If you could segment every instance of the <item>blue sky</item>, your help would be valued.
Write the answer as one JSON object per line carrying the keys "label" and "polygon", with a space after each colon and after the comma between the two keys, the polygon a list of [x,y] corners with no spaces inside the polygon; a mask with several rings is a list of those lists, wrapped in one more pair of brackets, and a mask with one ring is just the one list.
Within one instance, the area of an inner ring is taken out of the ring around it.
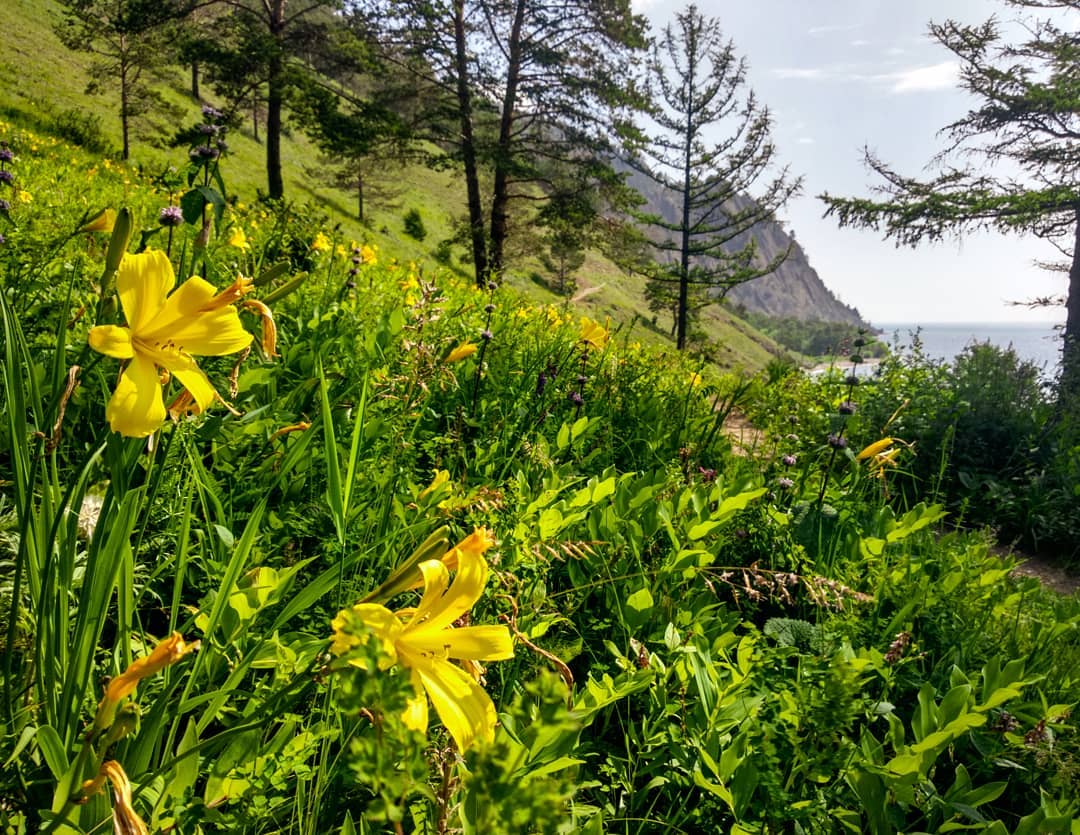
{"label": "blue sky", "polygon": [[[936,132],[968,110],[972,100],[955,86],[956,66],[950,53],[927,36],[927,23],[948,18],[976,24],[995,14],[1008,20],[1014,13],[995,0],[758,0],[751,2],[705,0],[697,4],[704,14],[719,18],[724,31],[750,63],[750,86],[774,114],[774,135],[782,162],[805,178],[804,191],[782,214],[827,286],[872,322],[1063,321],[1063,308],[1032,310],[1008,305],[1008,301],[1064,293],[1065,276],[1040,269],[1031,262],[1061,260],[1053,246],[1033,238],[987,234],[911,249],[899,249],[872,232],[837,228],[835,221],[822,219],[823,205],[815,195],[869,196],[874,179],[862,164],[862,147],[868,146],[903,174],[918,176],[946,142]],[[686,4],[667,0],[634,0],[636,7],[660,27]]]}

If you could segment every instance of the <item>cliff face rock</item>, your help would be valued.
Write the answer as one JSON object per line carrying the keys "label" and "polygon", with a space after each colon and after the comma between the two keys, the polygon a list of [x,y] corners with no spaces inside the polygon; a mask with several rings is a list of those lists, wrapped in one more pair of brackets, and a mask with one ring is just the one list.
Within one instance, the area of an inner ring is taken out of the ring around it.
{"label": "cliff face rock", "polygon": [[[726,295],[729,301],[750,311],[780,318],[788,317],[801,319],[848,323],[857,326],[867,326],[857,310],[843,303],[831,292],[811,265],[803,249],[779,223],[771,222],[757,226],[752,232],[763,260],[767,261],[782,253],[790,244],[791,250],[785,262],[773,273],[735,287]],[[659,215],[674,223],[679,216],[679,199],[676,193],[661,189],[656,183],[629,167],[624,167],[628,173],[627,182],[641,193],[646,202],[640,207],[642,211]],[[740,251],[749,241],[749,234],[735,238],[730,244],[731,251]]]}

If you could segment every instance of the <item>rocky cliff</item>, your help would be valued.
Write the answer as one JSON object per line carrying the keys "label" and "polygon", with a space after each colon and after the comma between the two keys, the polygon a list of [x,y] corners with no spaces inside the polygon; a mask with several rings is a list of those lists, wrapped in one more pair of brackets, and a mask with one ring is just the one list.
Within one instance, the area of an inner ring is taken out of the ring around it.
{"label": "rocky cliff", "polygon": [[[773,273],[746,283],[731,290],[727,297],[731,304],[771,316],[848,323],[861,326],[865,324],[857,309],[844,304],[831,292],[811,265],[804,250],[780,224],[774,222],[761,225],[752,232],[764,261],[772,259],[790,245],[791,251],[785,262]],[[628,183],[638,190],[645,200],[641,211],[657,214],[672,222],[679,216],[679,197],[675,192],[665,191],[640,173],[629,170]],[[749,236],[742,236],[731,241],[732,252],[748,244]]]}

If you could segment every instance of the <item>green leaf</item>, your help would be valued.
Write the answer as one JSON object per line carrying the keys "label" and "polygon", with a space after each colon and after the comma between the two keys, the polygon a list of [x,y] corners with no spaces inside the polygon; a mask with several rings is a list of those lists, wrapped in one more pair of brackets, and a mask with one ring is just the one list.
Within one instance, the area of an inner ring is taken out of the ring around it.
{"label": "green leaf", "polygon": [[647,621],[650,613],[654,606],[654,599],[648,587],[643,587],[629,596],[626,600],[625,614],[627,625],[632,629],[637,629]]}
{"label": "green leaf", "polygon": [[38,746],[41,751],[47,765],[55,780],[60,780],[68,770],[69,766],[66,750],[57,732],[49,725],[38,726],[36,737]]}

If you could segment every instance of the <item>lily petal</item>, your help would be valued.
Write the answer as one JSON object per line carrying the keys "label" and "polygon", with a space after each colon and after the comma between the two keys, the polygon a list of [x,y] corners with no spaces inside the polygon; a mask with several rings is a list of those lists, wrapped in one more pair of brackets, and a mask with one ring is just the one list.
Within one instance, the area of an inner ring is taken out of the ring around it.
{"label": "lily petal", "polygon": [[397,661],[398,654],[395,643],[403,631],[403,627],[395,614],[385,607],[379,604],[361,604],[352,607],[352,611],[375,635],[382,643],[384,652],[390,657],[385,666],[387,668]]}
{"label": "lily petal", "polygon": [[507,627],[494,625],[460,627],[449,630],[431,631],[422,626],[410,632],[405,639],[410,647],[430,654],[434,657],[490,661],[512,658],[514,654],[512,638]]}
{"label": "lily petal", "polygon": [[205,411],[214,401],[218,396],[216,391],[206,375],[198,366],[193,364],[190,369],[178,370],[173,371],[174,375],[193,397],[198,406],[198,413]]}
{"label": "lily petal", "polygon": [[133,332],[138,333],[156,316],[165,303],[166,297],[175,284],[175,276],[172,265],[165,253],[159,250],[148,250],[140,254],[125,254],[117,272],[116,287],[127,322]]}
{"label": "lily petal", "polygon": [[418,566],[422,576],[424,591],[419,605],[410,611],[409,625],[423,623],[439,610],[450,584],[449,572],[445,564],[439,560],[426,560]]}
{"label": "lily petal", "polygon": [[113,431],[129,437],[147,437],[159,428],[167,417],[158,372],[153,360],[136,352],[123,372],[115,390],[106,407],[106,416]]}
{"label": "lily petal", "polygon": [[139,340],[150,347],[162,349],[170,345],[186,353],[203,356],[218,356],[241,350],[251,344],[252,336],[243,329],[236,308],[227,305],[213,309],[205,309],[217,295],[214,287],[201,278],[195,277],[188,280],[169,297],[160,310],[138,333]]}
{"label": "lily petal", "polygon": [[464,752],[477,738],[492,739],[497,720],[494,704],[482,687],[465,671],[447,661],[410,658],[409,662],[419,677],[440,719],[457,744],[458,750]]}
{"label": "lily petal", "polygon": [[413,697],[407,700],[407,705],[402,714],[402,719],[407,728],[426,735],[429,723],[428,714],[428,699],[423,687],[422,680],[417,672],[413,671],[411,678],[415,692]]}
{"label": "lily petal", "polygon": [[110,325],[92,327],[88,335],[88,342],[93,349],[108,356],[120,359],[131,359],[134,355],[131,331],[125,327]]}
{"label": "lily petal", "polygon": [[[431,611],[424,623],[424,629],[440,630],[449,628],[459,618],[471,609],[481,596],[488,576],[488,567],[486,561],[476,549],[458,547],[458,567],[453,583]],[[423,599],[417,613],[425,605]],[[436,562],[445,571],[445,564]],[[414,616],[414,622],[419,623],[420,619]]]}

